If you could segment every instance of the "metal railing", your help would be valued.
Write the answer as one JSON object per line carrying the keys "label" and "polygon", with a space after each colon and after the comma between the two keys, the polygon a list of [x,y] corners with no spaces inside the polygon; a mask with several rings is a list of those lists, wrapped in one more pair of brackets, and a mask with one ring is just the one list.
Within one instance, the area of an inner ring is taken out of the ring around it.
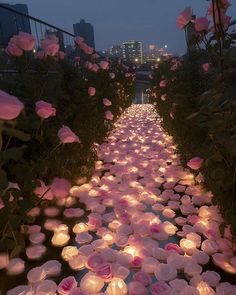
{"label": "metal railing", "polygon": [[25,32],[30,33],[35,36],[36,42],[36,47],[40,49],[40,43],[41,39],[45,38],[45,34],[55,34],[59,39],[60,49],[66,52],[74,49],[74,39],[75,35],[67,31],[37,18],[31,16],[23,12],[13,8],[12,5],[4,4],[0,4],[0,14],[7,16],[0,18],[0,46],[5,47],[12,36],[12,32],[16,34],[20,31],[24,31]]}

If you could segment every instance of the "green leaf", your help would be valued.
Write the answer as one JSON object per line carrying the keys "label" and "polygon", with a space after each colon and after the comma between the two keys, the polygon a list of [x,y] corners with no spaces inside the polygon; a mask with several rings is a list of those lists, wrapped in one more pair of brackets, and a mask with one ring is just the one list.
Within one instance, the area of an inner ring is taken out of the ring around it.
{"label": "green leaf", "polygon": [[24,133],[24,132],[13,128],[3,127],[3,132],[8,135],[19,139],[25,142],[29,141],[31,138],[32,137],[28,134]]}
{"label": "green leaf", "polygon": [[23,155],[24,149],[27,147],[25,146],[21,146],[23,147],[16,148],[12,148],[8,149],[5,151],[1,151],[0,154],[0,162],[4,163],[3,164],[10,160],[14,160],[17,161],[21,159]]}

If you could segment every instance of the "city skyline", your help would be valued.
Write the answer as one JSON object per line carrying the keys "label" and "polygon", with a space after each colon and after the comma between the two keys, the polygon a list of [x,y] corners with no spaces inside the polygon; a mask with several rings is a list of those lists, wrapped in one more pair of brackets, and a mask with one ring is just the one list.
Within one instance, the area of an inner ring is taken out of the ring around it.
{"label": "city skyline", "polygon": [[[130,1],[120,0],[119,2],[104,0],[100,0],[99,3],[95,0],[72,0],[68,3],[63,0],[51,0],[50,2],[42,0],[38,3],[32,0],[9,0],[2,2],[12,4],[20,3],[28,5],[29,14],[73,33],[73,24],[78,22],[81,18],[94,25],[96,49],[100,51],[109,48],[115,44],[120,44],[127,40],[137,40],[143,42],[145,50],[149,44],[155,44],[159,47],[163,47],[167,43],[169,51],[174,53],[183,54],[185,50],[184,33],[176,28],[176,18],[180,11],[187,6],[192,6],[195,14],[203,17],[209,4],[206,0],[198,0],[198,4],[195,0],[181,0],[174,4],[172,0],[167,0],[163,2],[162,0],[151,0],[148,4],[143,0],[128,0]],[[232,5],[229,11],[233,18],[236,19],[236,5]]]}

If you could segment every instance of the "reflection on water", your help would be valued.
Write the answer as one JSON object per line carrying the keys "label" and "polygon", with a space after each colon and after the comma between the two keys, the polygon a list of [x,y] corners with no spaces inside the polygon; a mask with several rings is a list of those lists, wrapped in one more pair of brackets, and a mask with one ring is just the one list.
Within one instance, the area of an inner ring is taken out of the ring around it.
{"label": "reflection on water", "polygon": [[145,82],[137,81],[135,87],[135,91],[136,93],[134,103],[137,104],[144,104],[149,103],[148,96],[147,98],[146,90],[150,87],[149,83]]}

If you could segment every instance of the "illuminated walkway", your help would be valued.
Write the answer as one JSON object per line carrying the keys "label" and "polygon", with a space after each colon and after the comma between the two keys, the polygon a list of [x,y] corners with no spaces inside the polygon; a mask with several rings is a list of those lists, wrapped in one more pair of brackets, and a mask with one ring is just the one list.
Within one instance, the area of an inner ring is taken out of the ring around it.
{"label": "illuminated walkway", "polygon": [[[188,169],[184,169],[180,164],[172,138],[165,133],[160,126],[160,122],[151,105],[134,105],[128,109],[124,116],[117,123],[115,129],[108,138],[108,142],[101,145],[98,152],[99,160],[96,164],[96,171],[90,182],[72,189],[70,194],[86,206],[87,215],[73,219],[73,214],[83,215],[84,211],[76,208],[73,197],[68,197],[66,205],[75,209],[67,208],[67,218],[63,221],[64,225],[57,225],[61,222],[50,216],[44,226],[51,235],[53,244],[59,246],[54,248],[53,253],[59,253],[58,257],[51,253],[43,261],[37,261],[34,266],[42,266],[38,268],[33,268],[28,274],[30,286],[21,287],[37,293],[16,293],[17,289],[7,294],[55,294],[56,288],[59,294],[94,294],[123,295],[127,294],[136,295],[150,294],[157,295],[199,295],[236,295],[236,286],[229,284],[236,281],[236,258],[232,250],[231,237],[227,228],[222,237],[219,229],[222,219],[216,207],[211,205],[211,193],[205,192]],[[226,271],[214,266],[213,261]],[[46,262],[51,258],[57,260]],[[48,246],[50,241],[43,242]],[[201,182],[201,176],[196,179]],[[38,291],[47,290],[43,293]]]}

